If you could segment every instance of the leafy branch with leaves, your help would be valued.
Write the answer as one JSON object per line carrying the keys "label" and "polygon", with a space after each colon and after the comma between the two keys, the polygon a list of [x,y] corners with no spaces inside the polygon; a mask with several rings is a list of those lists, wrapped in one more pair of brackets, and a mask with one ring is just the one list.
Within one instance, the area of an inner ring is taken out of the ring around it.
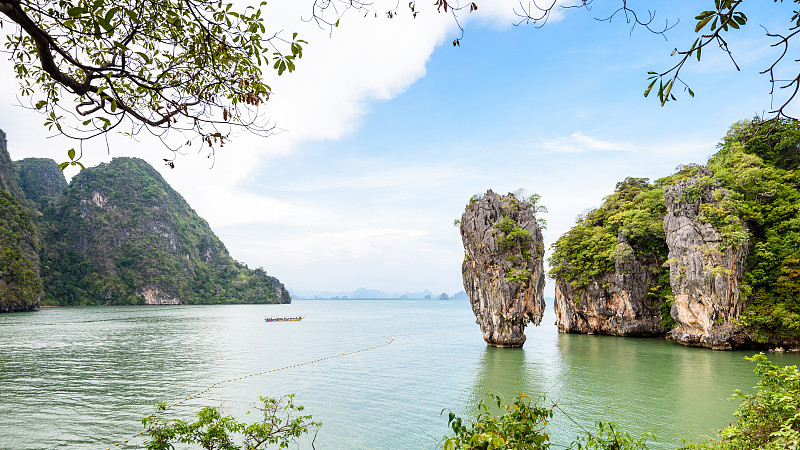
{"label": "leafy branch with leaves", "polygon": [[[312,421],[311,415],[300,415],[305,408],[301,405],[294,405],[294,393],[281,398],[259,397],[262,404],[258,409],[262,415],[262,420],[251,424],[238,421],[233,416],[225,415],[218,407],[204,407],[196,414],[197,420],[190,422],[178,419],[160,421],[158,417],[169,407],[165,402],[157,404],[155,413],[141,420],[149,437],[144,443],[146,450],[170,450],[174,448],[174,443],[196,445],[208,450],[237,450],[241,449],[252,450],[274,445],[280,448],[287,448],[301,436],[312,431],[316,434],[322,423]],[[242,446],[236,443],[238,436],[242,439]]]}
{"label": "leafy branch with leaves", "polygon": [[[135,135],[145,130],[159,138],[172,152],[196,142],[207,145],[209,157],[228,140],[232,127],[243,128],[261,135],[270,135],[274,129],[258,108],[269,99],[271,88],[265,81],[262,65],[270,65],[279,73],[292,72],[306,42],[293,33],[290,39],[279,33],[269,34],[264,23],[263,8],[266,2],[237,11],[231,3],[210,0],[0,0],[0,24],[10,21],[17,28],[8,34],[4,52],[13,61],[22,96],[30,99],[31,106],[44,114],[47,128],[82,142],[113,130]],[[173,131],[180,135],[179,140],[166,139]]]}

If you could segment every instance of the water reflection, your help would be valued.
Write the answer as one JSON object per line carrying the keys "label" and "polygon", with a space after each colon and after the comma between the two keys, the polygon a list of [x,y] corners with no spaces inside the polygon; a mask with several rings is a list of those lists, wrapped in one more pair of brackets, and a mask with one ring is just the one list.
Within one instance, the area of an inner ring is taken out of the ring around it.
{"label": "water reflection", "polygon": [[[743,359],[754,352],[720,352],[680,346],[673,342],[659,339],[643,339],[556,333],[536,328],[527,330],[529,337],[524,349],[485,348],[475,368],[468,411],[474,415],[475,407],[487,388],[501,395],[508,402],[521,392],[535,398],[543,398],[546,405],[556,402],[558,406],[551,430],[554,442],[567,445],[584,429],[593,429],[597,420],[615,420],[633,435],[653,431],[658,439],[653,448],[670,448],[680,443],[681,438],[696,439],[727,425],[737,404],[727,400],[735,388],[749,389],[756,381],[752,363]],[[776,364],[794,364],[798,358],[789,355],[769,355]]]}

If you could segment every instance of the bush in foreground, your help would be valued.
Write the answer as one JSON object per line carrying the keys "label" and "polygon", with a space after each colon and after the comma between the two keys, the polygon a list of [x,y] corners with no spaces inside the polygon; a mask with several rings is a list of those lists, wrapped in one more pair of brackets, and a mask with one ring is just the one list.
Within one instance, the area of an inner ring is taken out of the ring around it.
{"label": "bush in foreground", "polygon": [[[286,448],[300,436],[312,430],[317,431],[322,424],[311,421],[311,415],[298,415],[304,408],[293,403],[294,393],[281,398],[259,397],[263,405],[258,408],[263,415],[263,421],[248,424],[238,421],[231,416],[226,416],[216,407],[204,407],[196,414],[197,420],[191,423],[176,418],[161,423],[157,416],[167,409],[167,404],[162,402],[156,405],[156,413],[141,420],[150,437],[144,443],[146,450],[173,450],[175,443],[187,444],[209,450],[251,450],[276,445],[280,448]],[[241,445],[235,442],[241,438]]]}

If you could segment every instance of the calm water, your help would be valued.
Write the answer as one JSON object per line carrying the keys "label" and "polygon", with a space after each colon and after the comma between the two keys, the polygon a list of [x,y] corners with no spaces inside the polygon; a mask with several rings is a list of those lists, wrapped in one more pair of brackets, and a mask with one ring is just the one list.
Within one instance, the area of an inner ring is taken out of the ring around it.
{"label": "calm water", "polygon": [[[108,448],[141,431],[140,419],[152,412],[152,405],[162,400],[175,402],[202,391],[213,383],[383,344],[396,337],[393,343],[376,349],[221,384],[201,396],[172,409],[172,417],[189,418],[201,405],[221,406],[241,418],[260,396],[296,393],[296,401],[324,425],[315,441],[316,449],[432,449],[447,429],[440,411],[446,407],[461,415],[472,413],[485,385],[511,399],[518,392],[544,396],[560,405],[552,430],[554,441],[568,444],[583,426],[590,427],[594,420],[613,418],[633,434],[653,429],[662,448],[676,445],[681,437],[696,438],[728,424],[736,404],[725,400],[736,387],[751,388],[756,381],[751,364],[742,358],[753,352],[719,352],[683,347],[661,340],[558,334],[550,310],[541,327],[528,327],[525,349],[496,349],[485,346],[467,302],[430,300],[296,301],[290,305],[52,308],[30,313],[0,315],[0,449]],[[263,316],[306,316],[302,322],[265,324]],[[777,364],[798,364],[799,355],[770,355]],[[138,439],[117,448],[137,448]],[[299,447],[311,448],[306,440]]]}

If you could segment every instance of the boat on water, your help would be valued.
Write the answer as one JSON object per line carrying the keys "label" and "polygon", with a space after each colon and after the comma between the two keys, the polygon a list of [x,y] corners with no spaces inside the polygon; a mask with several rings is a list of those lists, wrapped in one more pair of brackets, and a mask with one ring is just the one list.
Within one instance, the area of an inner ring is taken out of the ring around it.
{"label": "boat on water", "polygon": [[281,317],[275,318],[269,317],[265,317],[265,322],[286,322],[299,321],[303,319],[303,315],[298,317]]}

